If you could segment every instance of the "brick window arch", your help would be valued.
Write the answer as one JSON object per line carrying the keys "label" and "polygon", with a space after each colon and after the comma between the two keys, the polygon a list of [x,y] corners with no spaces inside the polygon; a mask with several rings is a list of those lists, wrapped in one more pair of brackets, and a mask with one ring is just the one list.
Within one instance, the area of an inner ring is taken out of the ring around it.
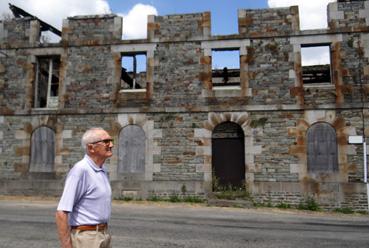
{"label": "brick window arch", "polygon": [[55,150],[55,133],[50,127],[42,126],[34,130],[31,137],[31,153],[30,168],[30,172],[54,172]]}
{"label": "brick window arch", "polygon": [[309,172],[331,172],[338,171],[338,165],[337,142],[336,133],[334,128],[328,123],[321,122],[313,125],[308,129],[307,134],[307,167]]}
{"label": "brick window arch", "polygon": [[121,130],[119,137],[119,149],[118,153],[119,158],[118,165],[118,173],[145,173],[145,142],[146,138],[143,130],[140,126],[136,125],[128,125]]}

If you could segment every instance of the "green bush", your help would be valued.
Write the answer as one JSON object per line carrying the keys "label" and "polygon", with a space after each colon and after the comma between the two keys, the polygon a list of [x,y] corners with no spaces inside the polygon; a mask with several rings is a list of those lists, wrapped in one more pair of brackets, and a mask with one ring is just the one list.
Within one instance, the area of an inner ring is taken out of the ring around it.
{"label": "green bush", "polygon": [[291,208],[291,205],[287,203],[283,202],[281,202],[277,204],[276,207],[279,208],[283,209],[287,209]]}
{"label": "green bush", "polygon": [[197,196],[185,196],[182,200],[183,202],[196,203],[201,203],[205,202],[205,200]]}
{"label": "green bush", "polygon": [[161,197],[160,197],[156,195],[152,195],[146,199],[149,201],[152,201],[157,202],[158,201],[162,201]]}
{"label": "green bush", "polygon": [[320,209],[319,205],[318,204],[313,197],[307,197],[304,201],[300,202],[299,206],[298,204],[298,209],[302,210],[319,211]]}
{"label": "green bush", "polygon": [[179,196],[175,194],[173,196],[172,194],[169,198],[169,201],[172,202],[181,202],[181,200]]}
{"label": "green bush", "polygon": [[344,208],[337,208],[333,211],[340,213],[347,214],[351,214],[355,212],[350,208],[346,207]]}

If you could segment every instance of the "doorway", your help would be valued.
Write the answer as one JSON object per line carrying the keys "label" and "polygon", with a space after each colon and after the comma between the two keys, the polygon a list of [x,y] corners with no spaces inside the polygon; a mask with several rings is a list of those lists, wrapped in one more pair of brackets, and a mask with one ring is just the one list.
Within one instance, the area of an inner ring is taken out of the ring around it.
{"label": "doorway", "polygon": [[212,136],[212,158],[213,180],[213,190],[215,191],[220,189],[244,187],[245,179],[245,162],[244,139],[244,133],[240,125],[232,122],[225,122],[215,126]]}

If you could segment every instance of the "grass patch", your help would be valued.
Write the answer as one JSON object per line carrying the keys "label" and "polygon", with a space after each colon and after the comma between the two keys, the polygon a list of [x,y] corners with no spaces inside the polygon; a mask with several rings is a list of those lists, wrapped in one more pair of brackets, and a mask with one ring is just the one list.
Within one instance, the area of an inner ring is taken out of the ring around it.
{"label": "grass patch", "polygon": [[204,199],[198,196],[194,195],[183,195],[173,194],[168,197],[169,196],[164,196],[152,195],[146,199],[148,201],[160,202],[159,201],[165,202],[180,203],[178,202],[191,203],[204,203],[205,201]]}
{"label": "grass patch", "polygon": [[291,205],[287,203],[283,202],[281,202],[277,204],[276,207],[282,209],[290,209],[291,207]]}

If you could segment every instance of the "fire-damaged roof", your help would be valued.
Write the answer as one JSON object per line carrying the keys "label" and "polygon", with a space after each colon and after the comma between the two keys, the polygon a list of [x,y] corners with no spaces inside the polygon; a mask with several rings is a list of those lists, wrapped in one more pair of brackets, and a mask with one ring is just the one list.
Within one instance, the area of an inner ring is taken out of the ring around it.
{"label": "fire-damaged roof", "polygon": [[50,31],[59,36],[61,36],[61,31],[49,24],[43,21],[20,8],[16,6],[9,3],[9,7],[15,17],[20,18],[27,17],[31,17],[38,20],[40,22],[41,30],[42,31]]}

